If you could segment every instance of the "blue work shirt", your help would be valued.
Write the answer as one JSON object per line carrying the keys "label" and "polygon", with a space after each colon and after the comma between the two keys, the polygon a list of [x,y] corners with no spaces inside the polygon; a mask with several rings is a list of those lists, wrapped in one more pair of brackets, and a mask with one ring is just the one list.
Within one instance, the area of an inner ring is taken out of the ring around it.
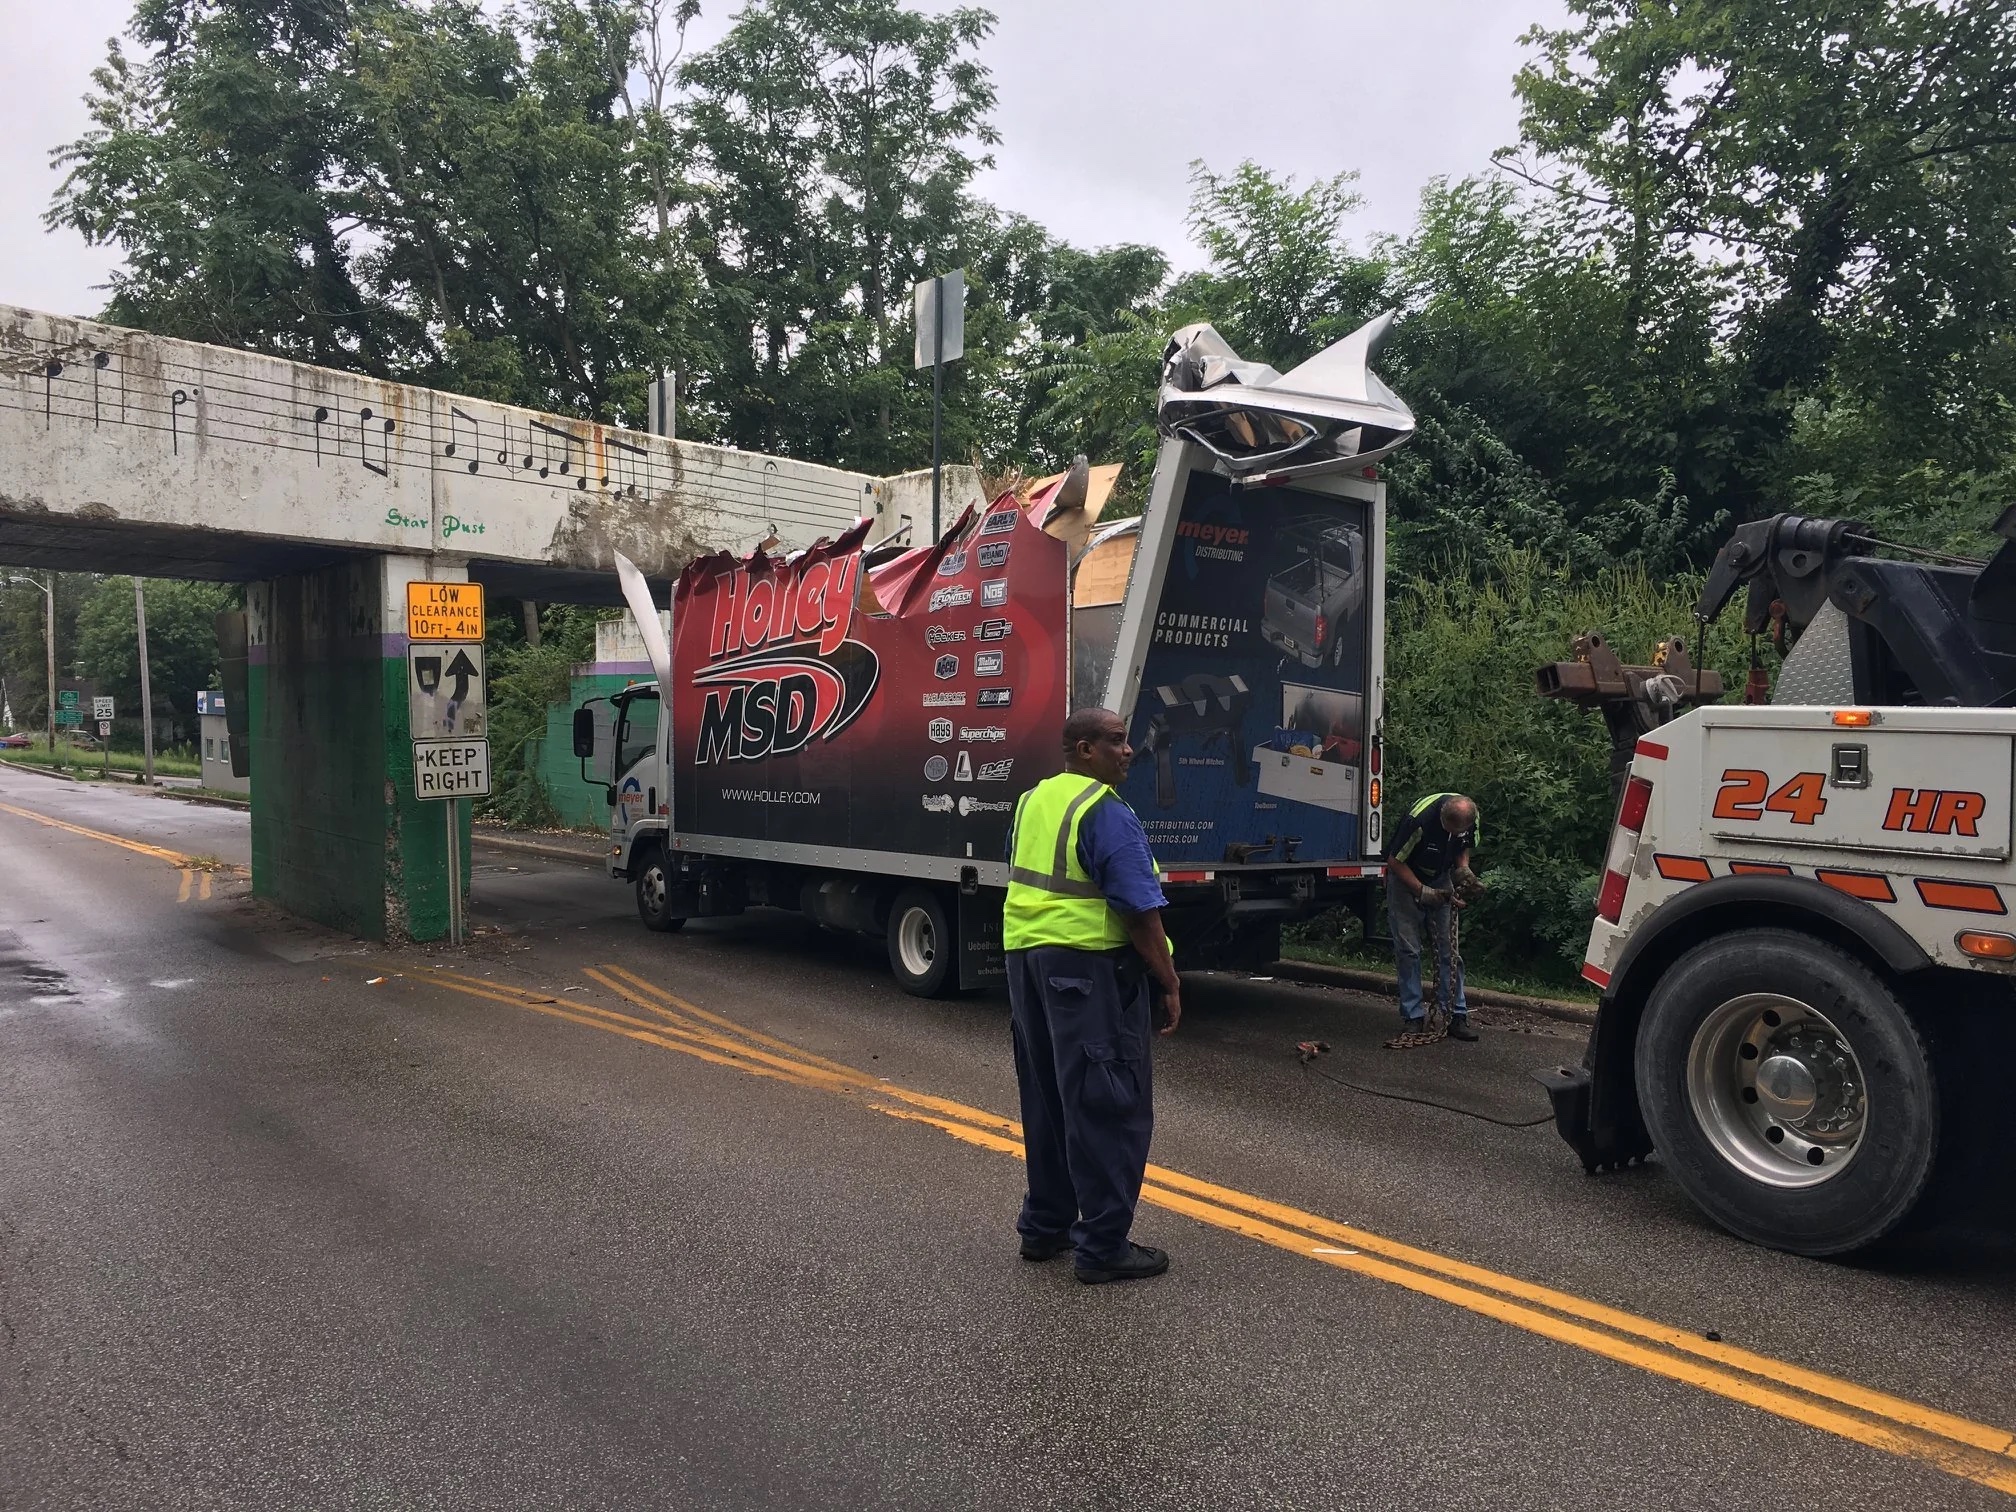
{"label": "blue work shirt", "polygon": [[1108,795],[1093,802],[1080,821],[1077,847],[1079,863],[1115,910],[1131,916],[1163,908],[1167,902],[1158,882],[1142,823],[1129,805],[1110,790]]}

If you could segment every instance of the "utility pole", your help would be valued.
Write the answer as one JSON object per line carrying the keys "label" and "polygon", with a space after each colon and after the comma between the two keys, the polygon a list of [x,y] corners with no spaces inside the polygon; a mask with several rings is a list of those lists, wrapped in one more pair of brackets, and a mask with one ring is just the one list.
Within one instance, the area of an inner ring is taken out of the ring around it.
{"label": "utility pole", "polygon": [[56,721],[57,687],[55,637],[56,629],[55,600],[56,572],[51,569],[47,586],[42,588],[45,594],[45,650],[46,654],[48,747],[52,763],[56,758]]}
{"label": "utility pole", "polygon": [[144,759],[144,782],[151,787],[154,783],[154,730],[151,697],[151,684],[143,580],[136,574],[133,578],[136,609],[136,621]]}

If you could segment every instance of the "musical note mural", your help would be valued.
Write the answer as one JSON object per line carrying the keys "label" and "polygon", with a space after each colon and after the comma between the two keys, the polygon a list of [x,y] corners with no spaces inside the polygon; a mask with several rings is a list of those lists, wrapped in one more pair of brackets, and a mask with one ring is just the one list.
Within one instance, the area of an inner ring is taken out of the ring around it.
{"label": "musical note mural", "polygon": [[[432,549],[549,564],[567,556],[600,565],[614,548],[676,572],[675,554],[732,547],[772,523],[794,547],[841,532],[873,504],[874,482],[863,475],[658,436],[94,323],[0,305],[0,466],[48,479],[31,494],[61,499],[85,447],[116,448],[116,475],[131,497],[99,501],[118,518],[187,510],[192,529],[214,526],[200,511],[226,508],[235,521],[273,510],[269,533],[291,539],[320,538],[302,511],[331,513],[331,539],[388,550]],[[9,488],[0,484],[0,524],[8,517]]]}

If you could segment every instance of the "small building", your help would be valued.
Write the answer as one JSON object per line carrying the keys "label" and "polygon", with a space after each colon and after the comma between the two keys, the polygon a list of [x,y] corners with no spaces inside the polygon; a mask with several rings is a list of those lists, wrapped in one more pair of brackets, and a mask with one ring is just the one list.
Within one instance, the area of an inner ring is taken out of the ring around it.
{"label": "small building", "polygon": [[202,784],[206,789],[250,796],[249,777],[233,776],[225,708],[225,696],[219,690],[198,693],[197,710],[200,729]]}

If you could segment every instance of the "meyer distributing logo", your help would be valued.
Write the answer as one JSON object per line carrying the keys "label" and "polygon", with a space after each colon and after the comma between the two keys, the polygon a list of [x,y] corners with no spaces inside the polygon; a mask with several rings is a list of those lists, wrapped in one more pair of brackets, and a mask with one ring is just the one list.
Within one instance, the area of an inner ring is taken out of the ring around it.
{"label": "meyer distributing logo", "polygon": [[1012,802],[1004,800],[998,801],[978,799],[962,795],[957,801],[958,812],[963,817],[977,813],[1010,812],[1014,806]]}
{"label": "meyer distributing logo", "polygon": [[1004,666],[1004,653],[997,651],[992,652],[976,652],[974,659],[974,671],[976,676],[997,676],[1002,674]]}
{"label": "meyer distributing logo", "polygon": [[998,687],[978,690],[977,705],[984,708],[1003,708],[1010,707],[1012,702],[1012,687]]}
{"label": "meyer distributing logo", "polygon": [[927,646],[934,647],[965,642],[967,638],[966,631],[935,625],[927,626],[926,637]]}
{"label": "meyer distributing logo", "polygon": [[1008,731],[1002,726],[985,726],[983,727],[961,727],[958,732],[958,740],[987,743],[998,743],[1006,740]]}
{"label": "meyer distributing logo", "polygon": [[980,531],[981,535],[993,535],[1010,533],[1014,529],[1018,515],[1018,510],[1011,508],[992,512],[986,515]]}
{"label": "meyer distributing logo", "polygon": [[943,755],[931,755],[924,764],[924,774],[928,782],[937,783],[945,779],[949,764]]}
{"label": "meyer distributing logo", "polygon": [[964,548],[949,554],[942,559],[937,569],[937,575],[947,577],[954,576],[965,569],[967,553]]}
{"label": "meyer distributing logo", "polygon": [[1005,605],[1008,597],[1008,581],[1004,578],[983,581],[980,586],[980,599],[983,606],[998,607]]}
{"label": "meyer distributing logo", "polygon": [[1014,763],[1013,759],[982,764],[978,771],[978,780],[983,781],[1004,781],[1009,779]]}
{"label": "meyer distributing logo", "polygon": [[863,711],[879,681],[879,662],[870,647],[848,638],[856,601],[860,563],[858,552],[752,573],[747,566],[717,576],[707,611],[710,618],[709,663],[692,681],[705,694],[694,757],[699,765],[793,754],[816,739],[832,739]]}
{"label": "meyer distributing logo", "polygon": [[922,796],[922,805],[925,811],[933,813],[952,813],[955,807],[953,798],[948,794],[928,794]]}
{"label": "meyer distributing logo", "polygon": [[952,721],[946,718],[939,718],[931,720],[927,726],[927,736],[931,741],[941,744],[949,743],[953,737],[954,727]]}
{"label": "meyer distributing logo", "polygon": [[975,639],[983,641],[1007,639],[1012,633],[1012,622],[1004,618],[992,618],[982,621],[974,628]]}
{"label": "meyer distributing logo", "polygon": [[946,654],[937,658],[933,667],[934,675],[941,680],[946,680],[959,675],[959,656],[952,654]]}
{"label": "meyer distributing logo", "polygon": [[934,589],[930,597],[928,605],[929,612],[935,613],[945,608],[963,607],[972,603],[973,593],[971,589],[961,586],[947,586]]}
{"label": "meyer distributing logo", "polygon": [[977,551],[978,565],[982,568],[998,568],[1004,566],[1009,559],[1012,542],[1003,541],[980,544]]}
{"label": "meyer distributing logo", "polygon": [[1250,532],[1246,528],[1200,521],[1184,520],[1177,525],[1177,535],[1197,540],[1207,545],[1218,546],[1247,546],[1250,541]]}
{"label": "meyer distributing logo", "polygon": [[964,690],[927,692],[922,695],[922,707],[928,708],[941,707],[965,707],[967,702],[967,694]]}

